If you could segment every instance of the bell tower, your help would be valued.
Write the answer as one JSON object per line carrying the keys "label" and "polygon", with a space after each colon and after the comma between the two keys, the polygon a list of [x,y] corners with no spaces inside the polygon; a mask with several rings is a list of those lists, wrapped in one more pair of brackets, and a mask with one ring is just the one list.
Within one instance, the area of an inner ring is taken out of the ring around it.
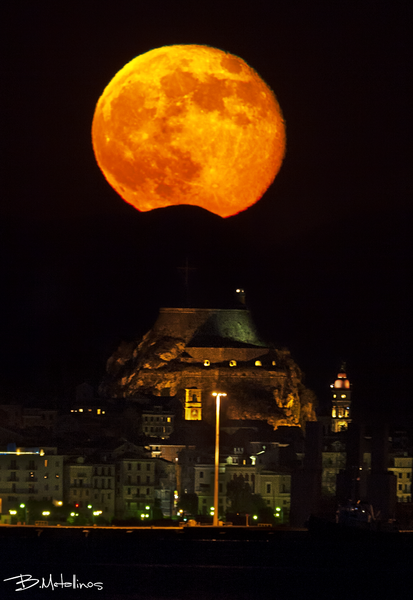
{"label": "bell tower", "polygon": [[187,388],[185,391],[185,420],[202,420],[202,397],[201,399],[202,392],[200,389],[192,388]]}
{"label": "bell tower", "polygon": [[350,422],[351,424],[351,386],[346,374],[346,365],[343,363],[335,381],[331,386],[332,400],[331,427],[331,431],[335,433],[347,430]]}

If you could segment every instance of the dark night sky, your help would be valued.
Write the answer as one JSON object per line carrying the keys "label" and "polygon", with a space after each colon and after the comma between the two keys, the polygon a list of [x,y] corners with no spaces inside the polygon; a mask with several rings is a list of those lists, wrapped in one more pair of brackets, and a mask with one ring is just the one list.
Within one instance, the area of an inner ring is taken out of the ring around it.
{"label": "dark night sky", "polygon": [[[74,386],[86,379],[97,381],[107,358],[120,340],[133,338],[150,329],[160,306],[183,303],[182,266],[187,258],[196,269],[191,276],[192,301],[201,306],[226,304],[236,286],[245,286],[250,307],[265,337],[289,348],[306,375],[306,380],[323,402],[342,359],[346,359],[354,390],[354,410],[363,419],[389,411],[391,420],[406,424],[411,422],[412,238],[410,117],[412,101],[411,2],[208,2],[88,2],[14,2],[1,9],[1,257],[2,299],[1,324],[0,399],[71,397]],[[276,93],[287,124],[287,156],[275,182],[255,207],[226,221],[201,209],[184,207],[140,213],[125,204],[107,184],[95,162],[90,136],[94,107],[106,84],[127,61],[153,48],[178,43],[208,44],[238,55],[255,68]]]}

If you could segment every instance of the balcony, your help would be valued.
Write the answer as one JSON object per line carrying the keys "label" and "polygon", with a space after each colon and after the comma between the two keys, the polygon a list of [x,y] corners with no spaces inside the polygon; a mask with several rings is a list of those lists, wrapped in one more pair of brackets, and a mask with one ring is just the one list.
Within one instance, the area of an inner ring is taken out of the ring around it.
{"label": "balcony", "polygon": [[24,480],[25,482],[32,483],[38,482],[38,478],[36,477],[26,477]]}
{"label": "balcony", "polygon": [[23,494],[32,495],[38,494],[38,490],[35,490],[27,488],[18,488],[14,489],[6,488],[0,488],[0,493],[4,494],[15,495],[19,495]]}
{"label": "balcony", "polygon": [[70,488],[83,489],[90,489],[93,487],[92,484],[88,483],[89,484],[81,484],[83,485],[71,483],[70,486]]}

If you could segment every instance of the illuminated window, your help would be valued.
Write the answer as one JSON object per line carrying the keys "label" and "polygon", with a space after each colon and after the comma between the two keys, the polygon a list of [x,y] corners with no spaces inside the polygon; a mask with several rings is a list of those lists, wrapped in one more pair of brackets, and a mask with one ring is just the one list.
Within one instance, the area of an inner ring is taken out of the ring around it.
{"label": "illuminated window", "polygon": [[332,411],[332,417],[335,418],[336,418],[337,414],[336,413],[336,408],[333,408]]}
{"label": "illuminated window", "polygon": [[101,414],[101,410],[99,407],[97,410],[97,414],[100,415]]}
{"label": "illuminated window", "polygon": [[261,361],[257,360],[256,362],[255,360],[255,366],[262,366],[262,365]]}
{"label": "illuminated window", "polygon": [[171,422],[171,417],[167,417],[167,421],[168,423]]}
{"label": "illuminated window", "polygon": [[346,398],[346,394],[342,394],[341,397],[342,398]]}
{"label": "illuminated window", "polygon": [[210,361],[208,360],[204,360],[204,366],[210,366]]}
{"label": "illuminated window", "polygon": [[335,394],[333,394],[333,398],[336,398],[338,396]]}
{"label": "illuminated window", "polygon": [[231,360],[229,363],[230,368],[231,367],[235,367],[237,364],[235,360]]}
{"label": "illuminated window", "polygon": [[79,412],[83,412],[83,409],[81,408],[80,407]]}
{"label": "illuminated window", "polygon": [[44,462],[44,466],[47,467],[48,465],[48,459],[45,459]]}

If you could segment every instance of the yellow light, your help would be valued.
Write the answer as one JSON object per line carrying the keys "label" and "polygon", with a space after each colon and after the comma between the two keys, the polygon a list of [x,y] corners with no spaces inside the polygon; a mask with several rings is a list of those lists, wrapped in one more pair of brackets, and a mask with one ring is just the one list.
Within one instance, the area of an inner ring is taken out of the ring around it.
{"label": "yellow light", "polygon": [[10,515],[16,515],[17,513],[17,511],[15,510],[9,510]]}
{"label": "yellow light", "polygon": [[25,508],[25,504],[23,503],[21,503],[20,506],[20,508]]}
{"label": "yellow light", "polygon": [[48,516],[50,515],[50,511],[43,511],[42,514],[44,516]]}

